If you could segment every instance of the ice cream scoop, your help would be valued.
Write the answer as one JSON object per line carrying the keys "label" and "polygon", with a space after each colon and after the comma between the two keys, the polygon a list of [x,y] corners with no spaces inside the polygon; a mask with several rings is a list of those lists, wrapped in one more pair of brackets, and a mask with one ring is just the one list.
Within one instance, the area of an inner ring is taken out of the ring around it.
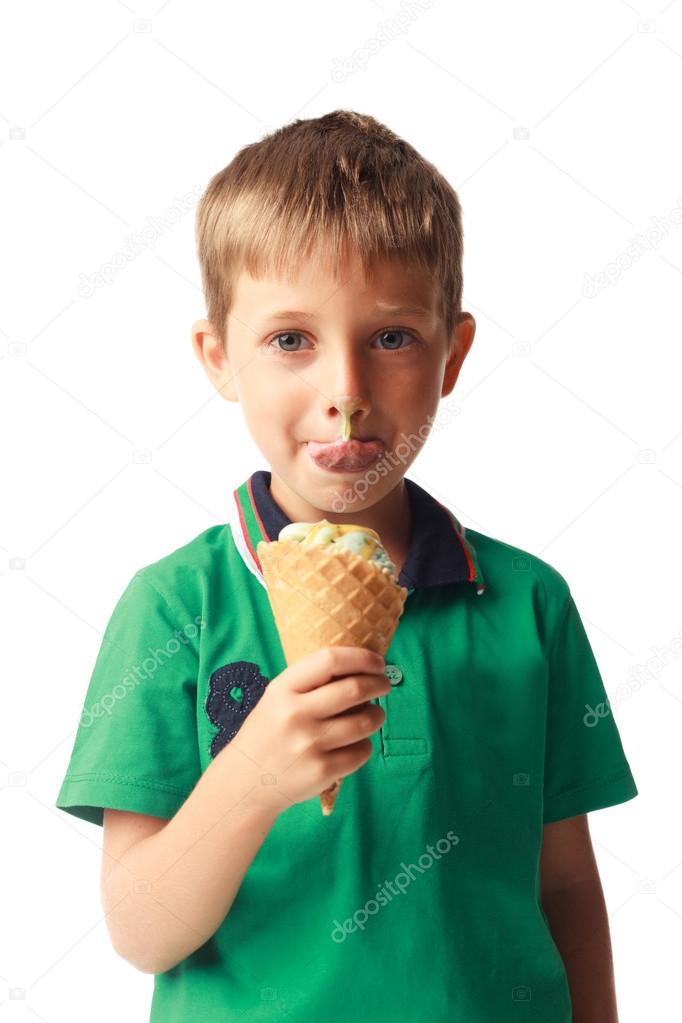
{"label": "ice cream scoop", "polygon": [[279,541],[294,540],[306,544],[313,544],[324,547],[331,547],[332,551],[345,549],[375,564],[390,577],[392,581],[397,582],[396,568],[381,543],[378,533],[371,528],[352,524],[335,524],[323,519],[316,522],[292,522],[281,530],[278,537]]}

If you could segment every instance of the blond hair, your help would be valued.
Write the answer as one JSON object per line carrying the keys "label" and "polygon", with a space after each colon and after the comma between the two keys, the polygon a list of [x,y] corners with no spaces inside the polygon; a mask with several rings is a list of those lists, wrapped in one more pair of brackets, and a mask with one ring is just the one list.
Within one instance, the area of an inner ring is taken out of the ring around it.
{"label": "blond hair", "polygon": [[366,280],[371,280],[374,258],[397,258],[406,266],[428,274],[440,290],[440,313],[449,339],[461,313],[463,236],[460,204],[456,192],[436,168],[407,143],[370,115],[339,109],[314,119],[297,119],[238,151],[230,163],[211,179],[197,209],[196,228],[197,251],[209,319],[224,345],[235,282],[243,269],[256,278],[273,273],[278,276],[312,254],[321,257],[337,279],[341,261],[350,249],[359,255]]}

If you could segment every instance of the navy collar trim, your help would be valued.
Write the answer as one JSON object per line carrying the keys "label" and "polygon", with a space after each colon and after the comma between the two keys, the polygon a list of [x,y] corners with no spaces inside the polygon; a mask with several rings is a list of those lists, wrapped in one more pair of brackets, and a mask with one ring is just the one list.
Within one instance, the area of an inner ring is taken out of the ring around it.
{"label": "navy collar trim", "polygon": [[[409,589],[458,582],[475,583],[478,596],[483,593],[485,586],[476,551],[470,539],[452,511],[413,481],[405,477],[405,485],[410,503],[412,528],[408,553],[400,573],[399,584]],[[260,567],[255,551],[259,540],[272,541],[277,540],[280,530],[291,521],[270,493],[271,471],[258,470],[234,492],[244,542],[259,571]]]}

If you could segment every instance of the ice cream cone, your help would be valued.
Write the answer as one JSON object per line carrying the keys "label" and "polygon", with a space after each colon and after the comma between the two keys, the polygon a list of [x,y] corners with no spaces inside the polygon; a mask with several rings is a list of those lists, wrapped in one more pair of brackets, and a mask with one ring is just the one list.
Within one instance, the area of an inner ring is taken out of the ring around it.
{"label": "ice cream cone", "polygon": [[[385,657],[403,611],[407,589],[398,585],[388,573],[369,560],[346,549],[335,549],[334,545],[305,544],[292,539],[259,543],[257,549],[278,633],[288,665],[322,647],[340,645],[367,647]],[[341,783],[338,779],[320,795],[322,814],[331,815]]]}

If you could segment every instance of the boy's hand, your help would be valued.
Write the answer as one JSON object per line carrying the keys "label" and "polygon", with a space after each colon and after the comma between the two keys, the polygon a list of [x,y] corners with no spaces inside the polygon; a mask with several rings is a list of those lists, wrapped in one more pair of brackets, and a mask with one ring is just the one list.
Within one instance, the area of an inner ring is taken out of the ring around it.
{"label": "boy's hand", "polygon": [[384,672],[385,659],[363,647],[337,646],[322,648],[294,663],[270,681],[263,695],[227,748],[236,746],[252,763],[255,779],[266,774],[274,775],[273,794],[283,797],[287,806],[318,796],[325,788],[361,767],[371,757],[372,743],[369,736],[383,724],[386,715],[381,707],[367,701],[390,692],[391,686]]}

